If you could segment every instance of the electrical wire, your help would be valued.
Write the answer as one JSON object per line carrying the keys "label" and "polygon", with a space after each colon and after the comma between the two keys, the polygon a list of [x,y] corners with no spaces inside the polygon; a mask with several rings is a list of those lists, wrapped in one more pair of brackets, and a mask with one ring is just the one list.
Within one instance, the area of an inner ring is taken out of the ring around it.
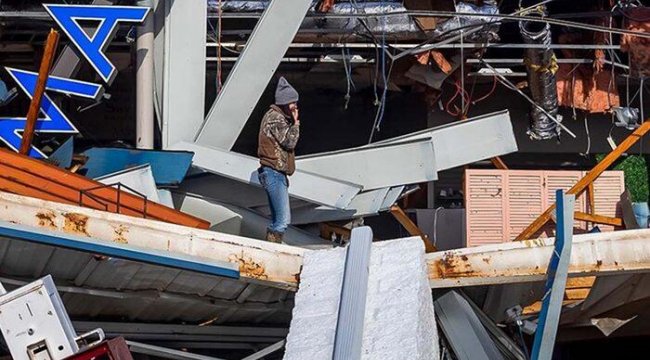
{"label": "electrical wire", "polygon": [[351,89],[356,89],[354,82],[352,78],[352,71],[351,56],[348,48],[343,46],[342,51],[342,61],[344,66],[346,77],[347,87],[347,91],[344,97],[345,101],[344,109],[347,110],[348,108],[349,102],[351,98]]}
{"label": "electrical wire", "polygon": [[495,92],[497,85],[497,78],[495,74],[493,77],[493,85],[490,91],[485,95],[476,100],[472,100],[472,105],[475,105],[480,102],[483,101],[488,98]]}
{"label": "electrical wire", "polygon": [[585,152],[580,154],[581,155],[585,157],[586,157],[590,154],[591,144],[590,129],[589,131],[588,120],[587,116],[585,113],[584,119],[584,123],[586,132],[587,140],[587,147]]}

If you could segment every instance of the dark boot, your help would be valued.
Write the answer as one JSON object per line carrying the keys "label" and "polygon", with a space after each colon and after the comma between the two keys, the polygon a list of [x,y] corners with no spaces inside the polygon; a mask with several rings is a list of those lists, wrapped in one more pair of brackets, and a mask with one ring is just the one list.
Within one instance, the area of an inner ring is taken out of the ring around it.
{"label": "dark boot", "polygon": [[282,243],[283,234],[282,233],[274,232],[276,231],[267,230],[266,237],[266,241],[267,241],[275,243]]}

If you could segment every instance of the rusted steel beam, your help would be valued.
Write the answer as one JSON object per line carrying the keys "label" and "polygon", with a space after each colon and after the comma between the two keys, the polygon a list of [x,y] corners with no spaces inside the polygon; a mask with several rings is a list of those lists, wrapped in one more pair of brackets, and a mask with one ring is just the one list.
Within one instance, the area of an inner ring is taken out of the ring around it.
{"label": "rusted steel beam", "polygon": [[596,224],[608,225],[618,227],[623,227],[623,220],[620,218],[615,218],[604,216],[593,214],[589,214],[581,212],[575,212],[574,217],[577,220],[589,222]]}
{"label": "rusted steel beam", "polygon": [[52,66],[59,40],[59,34],[56,30],[51,29],[48,35],[43,55],[40,66],[34,94],[31,101],[26,120],[26,123],[21,142],[20,153],[24,155],[28,155],[30,151],[36,124],[40,111],[43,94],[44,94],[50,70]]}
{"label": "rusted steel beam", "polygon": [[[431,288],[451,288],[456,287],[531,282],[544,280],[547,272],[548,262],[553,250],[554,238],[548,238],[506,243],[434,253],[426,255]],[[601,276],[628,273],[650,272],[650,229],[644,229],[599,233],[574,235],[569,275],[570,277]]]}
{"label": "rusted steel beam", "polygon": [[[646,134],[650,129],[650,119],[647,119],[644,123],[625,139],[616,149],[611,152],[599,163],[572,187],[567,193],[578,196],[605,171],[623,154]],[[550,207],[517,236],[515,240],[518,241],[529,239],[538,231],[550,220],[555,209],[555,204]]]}
{"label": "rusted steel beam", "polygon": [[419,236],[422,240],[424,242],[426,253],[431,253],[437,250],[429,238],[408,216],[400,206],[394,205],[390,209],[391,213],[394,217],[407,231],[410,235],[415,236]]}
{"label": "rusted steel beam", "polygon": [[187,227],[145,219],[115,214],[12,194],[0,192],[0,221],[49,230],[54,233],[68,234],[85,236],[89,238],[130,245],[145,249],[171,252],[178,254],[204,258],[213,261],[233,263],[238,264],[241,280],[295,291],[298,284],[305,249]]}
{"label": "rusted steel beam", "polygon": [[99,210],[152,219],[187,226],[205,229],[209,228],[209,223],[203,220],[117,189],[37,160],[15,153],[0,149],[0,190],[8,192],[47,200],[79,205]]}

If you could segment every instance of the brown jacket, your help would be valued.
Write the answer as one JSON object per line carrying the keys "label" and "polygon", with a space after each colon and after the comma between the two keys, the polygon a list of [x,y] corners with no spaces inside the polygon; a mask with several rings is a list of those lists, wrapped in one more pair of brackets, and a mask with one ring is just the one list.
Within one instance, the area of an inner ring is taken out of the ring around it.
{"label": "brown jacket", "polygon": [[291,117],[286,115],[279,107],[272,105],[263,118],[260,128],[258,141],[258,155],[261,165],[270,167],[291,176],[295,171],[295,157],[294,150],[297,144],[299,137],[299,125],[294,125]]}

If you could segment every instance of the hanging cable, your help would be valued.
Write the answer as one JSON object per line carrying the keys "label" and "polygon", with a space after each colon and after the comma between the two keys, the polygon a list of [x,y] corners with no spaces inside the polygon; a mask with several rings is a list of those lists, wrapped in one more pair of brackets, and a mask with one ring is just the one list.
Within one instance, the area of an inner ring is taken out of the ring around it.
{"label": "hanging cable", "polygon": [[342,59],[345,71],[346,77],[347,87],[347,91],[345,97],[344,96],[345,102],[344,109],[347,110],[348,108],[349,102],[351,98],[351,89],[356,88],[354,83],[352,79],[352,73],[351,56],[348,48],[343,46],[342,51]]}
{"label": "hanging cable", "polygon": [[587,140],[587,147],[584,153],[581,153],[582,156],[586,157],[590,154],[591,144],[591,140],[590,133],[588,125],[588,119],[586,114],[585,113],[584,119],[584,123],[586,132]]}
{"label": "hanging cable", "polygon": [[222,85],[222,42],[222,17],[223,13],[222,8],[222,0],[218,0],[218,14],[217,37],[217,44],[218,42],[217,49],[217,94],[221,93]]}

